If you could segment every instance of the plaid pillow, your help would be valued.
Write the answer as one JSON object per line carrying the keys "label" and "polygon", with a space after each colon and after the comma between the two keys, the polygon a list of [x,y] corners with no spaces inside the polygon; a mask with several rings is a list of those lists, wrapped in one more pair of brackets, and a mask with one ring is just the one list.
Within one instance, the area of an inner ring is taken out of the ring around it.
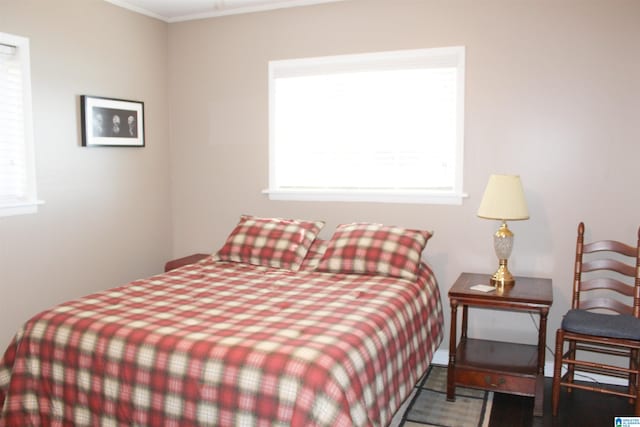
{"label": "plaid pillow", "polygon": [[328,245],[328,241],[324,240],[320,238],[316,238],[316,239],[312,244],[300,268],[302,270],[312,271],[316,269]]}
{"label": "plaid pillow", "polygon": [[214,260],[238,262],[277,268],[295,270],[299,269],[306,255],[309,248],[324,224],[322,221],[309,221],[275,218],[260,218],[247,215],[242,215],[238,224],[228,237],[224,245],[214,256]]}
{"label": "plaid pillow", "polygon": [[340,224],[332,237],[317,270],[335,273],[350,273],[383,275],[415,280],[421,260],[421,254],[432,233],[426,231],[412,230],[396,227],[362,223]]}

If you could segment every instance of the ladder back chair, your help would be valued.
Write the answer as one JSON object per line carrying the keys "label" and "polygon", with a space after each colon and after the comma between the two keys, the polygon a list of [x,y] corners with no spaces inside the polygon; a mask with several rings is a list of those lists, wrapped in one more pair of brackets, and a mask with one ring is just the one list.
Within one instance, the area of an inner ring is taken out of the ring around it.
{"label": "ladder back chair", "polygon": [[[626,397],[634,406],[634,414],[640,417],[640,401],[638,394],[640,379],[640,228],[638,232],[635,246],[612,240],[603,240],[584,243],[585,224],[579,223],[577,237],[571,310],[566,313],[556,334],[552,391],[552,412],[555,417],[558,413],[561,386],[571,392],[574,388]],[[628,387],[613,387],[593,382],[574,382],[575,372],[583,372],[627,379]],[[591,354],[587,359],[578,359],[586,354]],[[606,355],[593,358],[594,353]],[[619,357],[625,357],[625,364],[621,362]],[[566,373],[562,375],[562,367],[566,367]]]}

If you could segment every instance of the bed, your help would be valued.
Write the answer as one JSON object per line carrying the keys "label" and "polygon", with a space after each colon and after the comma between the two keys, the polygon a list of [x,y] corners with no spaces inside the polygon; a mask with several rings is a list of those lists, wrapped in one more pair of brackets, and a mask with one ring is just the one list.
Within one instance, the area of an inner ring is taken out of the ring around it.
{"label": "bed", "polygon": [[[328,242],[317,237],[321,222],[243,216],[219,252],[193,264],[58,305],[31,318],[16,334],[0,362],[0,426],[54,425],[153,426],[386,426],[427,367],[442,338],[443,319],[440,293],[433,273],[419,257],[431,233],[421,232],[402,242],[408,230],[369,224],[347,224],[339,227]],[[419,256],[404,250],[413,244]]]}

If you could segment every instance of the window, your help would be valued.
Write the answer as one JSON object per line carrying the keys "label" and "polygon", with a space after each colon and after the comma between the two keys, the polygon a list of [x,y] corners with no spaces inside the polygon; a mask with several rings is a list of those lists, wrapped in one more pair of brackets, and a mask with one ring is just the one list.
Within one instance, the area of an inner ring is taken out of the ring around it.
{"label": "window", "polygon": [[463,196],[462,187],[464,88],[464,47],[452,47],[277,61],[269,62],[270,129],[269,198],[274,199],[301,200],[366,201],[460,204]]}
{"label": "window", "polygon": [[0,33],[0,196],[0,216],[12,215],[35,212],[38,204],[36,194],[31,103],[29,39],[4,33]]}

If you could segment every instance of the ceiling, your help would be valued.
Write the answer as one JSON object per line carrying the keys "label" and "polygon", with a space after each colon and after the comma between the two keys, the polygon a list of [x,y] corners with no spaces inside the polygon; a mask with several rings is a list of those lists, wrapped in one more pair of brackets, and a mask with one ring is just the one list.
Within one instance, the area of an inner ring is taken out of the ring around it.
{"label": "ceiling", "polygon": [[283,8],[304,6],[316,4],[334,2],[344,0],[104,0],[110,3],[130,10],[168,22],[174,22],[236,14],[248,13]]}

